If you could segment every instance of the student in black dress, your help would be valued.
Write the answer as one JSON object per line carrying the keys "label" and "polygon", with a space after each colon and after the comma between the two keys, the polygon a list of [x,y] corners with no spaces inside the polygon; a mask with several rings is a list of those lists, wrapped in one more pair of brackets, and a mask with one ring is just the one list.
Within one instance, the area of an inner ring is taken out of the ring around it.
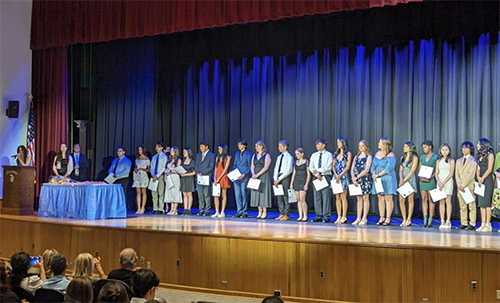
{"label": "student in black dress", "polygon": [[59,151],[54,159],[53,166],[53,171],[56,176],[61,176],[65,178],[66,178],[71,175],[74,165],[71,155],[68,153],[68,149],[67,145],[63,141],[60,145]]}
{"label": "student in black dress", "polygon": [[300,147],[295,150],[296,160],[294,164],[294,168],[291,181],[290,189],[293,189],[297,198],[297,205],[299,216],[298,221],[308,221],[308,206],[306,200],[306,196],[308,188],[308,185],[311,179],[311,173],[308,168],[310,162],[306,159],[304,150]]}
{"label": "student in black dress", "polygon": [[181,166],[186,170],[186,173],[180,174],[181,178],[181,191],[183,195],[184,211],[183,215],[191,215],[191,209],[193,202],[193,196],[192,194],[195,190],[194,176],[196,175],[194,168],[194,159],[193,161],[194,155],[192,149],[187,146],[183,151],[183,156],[184,160]]}
{"label": "student in black dress", "polygon": [[476,193],[476,198],[477,204],[480,209],[481,221],[481,226],[475,231],[482,232],[492,232],[491,219],[491,205],[494,188],[494,181],[491,175],[493,171],[495,157],[493,153],[493,149],[489,140],[484,137],[477,142],[477,155],[478,163],[476,173],[476,181],[479,186],[484,186],[484,197]]}

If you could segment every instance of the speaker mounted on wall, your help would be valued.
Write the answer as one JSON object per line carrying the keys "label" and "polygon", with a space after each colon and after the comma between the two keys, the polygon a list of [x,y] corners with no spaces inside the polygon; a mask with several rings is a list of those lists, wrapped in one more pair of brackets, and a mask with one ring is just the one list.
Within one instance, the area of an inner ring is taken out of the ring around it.
{"label": "speaker mounted on wall", "polygon": [[8,104],[8,108],[6,109],[6,113],[7,117],[12,118],[18,118],[19,114],[19,101],[9,101]]}

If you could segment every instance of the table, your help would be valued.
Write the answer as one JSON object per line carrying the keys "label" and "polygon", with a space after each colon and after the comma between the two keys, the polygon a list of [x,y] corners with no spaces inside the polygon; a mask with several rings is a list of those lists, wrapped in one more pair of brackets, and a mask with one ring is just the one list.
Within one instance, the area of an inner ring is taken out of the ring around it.
{"label": "table", "polygon": [[122,186],[118,184],[111,184],[84,182],[85,183],[65,184],[51,184],[47,183],[42,186],[39,199],[38,217],[44,217],[70,218],[91,220],[113,218],[127,218],[127,213],[126,202]]}

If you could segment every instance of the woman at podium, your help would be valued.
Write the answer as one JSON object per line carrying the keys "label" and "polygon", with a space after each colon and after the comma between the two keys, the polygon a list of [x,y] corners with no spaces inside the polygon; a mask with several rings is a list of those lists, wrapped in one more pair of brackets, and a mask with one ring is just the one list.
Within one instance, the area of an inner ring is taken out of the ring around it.
{"label": "woman at podium", "polygon": [[59,150],[56,157],[54,158],[53,167],[53,171],[56,176],[61,176],[65,178],[66,178],[70,175],[73,170],[74,165],[73,162],[71,155],[67,152],[68,150],[67,146],[65,143],[61,143]]}
{"label": "woman at podium", "polygon": [[19,166],[31,166],[31,158],[28,154],[28,151],[24,145],[20,145],[17,149],[16,161],[16,165]]}

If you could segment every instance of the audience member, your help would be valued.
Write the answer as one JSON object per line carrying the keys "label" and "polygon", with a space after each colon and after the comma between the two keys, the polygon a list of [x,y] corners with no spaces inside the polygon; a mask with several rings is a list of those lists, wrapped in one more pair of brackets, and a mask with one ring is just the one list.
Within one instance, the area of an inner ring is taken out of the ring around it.
{"label": "audience member", "polygon": [[122,281],[131,286],[131,281],[132,273],[135,271],[136,267],[137,258],[137,254],[135,250],[131,248],[125,248],[120,252],[119,259],[121,267],[120,269],[115,269],[111,271],[108,275],[108,279],[114,279]]}
{"label": "audience member", "polygon": [[58,254],[58,251],[54,249],[50,248],[44,251],[42,255],[43,264],[45,272],[47,278],[51,278],[53,275],[52,270],[51,272],[52,257],[57,254]]}
{"label": "audience member", "polygon": [[99,292],[97,302],[102,303],[126,303],[130,302],[130,300],[126,289],[123,283],[116,281],[118,282],[109,282],[104,285]]}
{"label": "audience member", "polygon": [[64,302],[67,303],[91,303],[93,300],[93,290],[92,285],[89,279],[80,275],[79,277],[74,277],[68,286],[66,292]]}
{"label": "audience member", "polygon": [[[74,264],[74,268],[73,277],[83,277],[91,279],[104,279],[107,277],[102,268],[100,261],[100,257],[95,258],[89,253],[80,253],[75,260]],[[94,268],[98,271],[99,276],[97,277],[93,276]]]}
{"label": "audience member", "polygon": [[284,303],[284,302],[280,297],[276,296],[269,296],[271,297],[267,297],[261,302],[264,303]]}
{"label": "audience member", "polygon": [[42,283],[40,288],[51,289],[57,290],[65,293],[67,288],[70,281],[66,278],[64,274],[66,269],[67,262],[65,257],[61,254],[57,254],[52,257],[51,270],[54,276],[46,280]]}
{"label": "audience member", "polygon": [[132,275],[132,280],[131,278],[132,285],[132,289],[136,296],[131,299],[130,303],[141,303],[152,300],[156,300],[162,302],[167,302],[161,298],[155,298],[155,294],[158,286],[159,286],[159,279],[157,275],[152,270],[146,269],[137,269]]}
{"label": "audience member", "polygon": [[9,283],[11,287],[19,286],[29,291],[34,295],[35,291],[39,288],[44,280],[46,280],[45,271],[43,265],[43,260],[37,261],[35,266],[39,268],[40,272],[40,276],[32,274],[28,274],[31,259],[28,253],[22,252],[16,252],[11,258],[11,265],[12,269],[8,277]]}
{"label": "audience member", "polygon": [[0,302],[13,303],[19,303],[21,302],[15,293],[11,291],[10,285],[7,283],[7,279],[6,266],[4,261],[0,259]]}

